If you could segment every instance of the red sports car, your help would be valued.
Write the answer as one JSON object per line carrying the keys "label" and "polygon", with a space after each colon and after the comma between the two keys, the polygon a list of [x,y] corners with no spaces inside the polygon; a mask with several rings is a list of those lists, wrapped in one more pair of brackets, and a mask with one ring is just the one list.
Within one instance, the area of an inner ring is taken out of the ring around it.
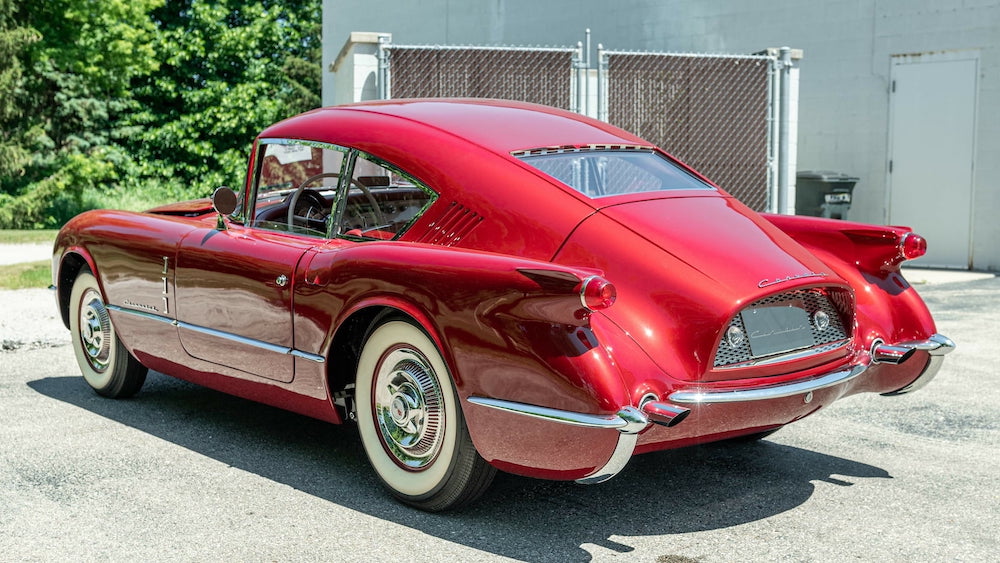
{"label": "red sports car", "polygon": [[932,378],[954,343],[939,334],[921,298],[900,274],[900,263],[924,254],[926,242],[907,228],[755,213],[675,158],[630,133],[579,115],[531,104],[477,100],[396,100],[314,110],[268,127],[255,140],[243,190],[220,189],[209,199],[169,205],[140,213],[104,210],[85,212],[64,226],[55,245],[52,273],[58,304],[86,382],[101,395],[126,398],[140,390],[148,369],[330,422],[354,421],[374,470],[395,497],[425,510],[443,510],[471,502],[487,488],[496,469],[533,477],[595,483],[614,477],[635,454],[719,440],[762,437],[847,395],[863,392],[896,395],[920,388]]}

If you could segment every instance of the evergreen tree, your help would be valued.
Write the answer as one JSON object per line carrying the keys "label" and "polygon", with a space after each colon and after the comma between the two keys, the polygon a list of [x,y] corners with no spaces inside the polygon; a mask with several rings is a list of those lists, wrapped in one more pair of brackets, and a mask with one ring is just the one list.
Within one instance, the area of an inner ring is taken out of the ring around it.
{"label": "evergreen tree", "polygon": [[20,152],[13,153],[18,166],[0,170],[0,225],[17,228],[54,226],[82,207],[83,190],[98,188],[116,180],[116,162],[124,159],[113,143],[121,116],[134,106],[129,88],[132,78],[155,70],[156,62],[151,45],[155,27],[147,14],[160,0],[47,0],[43,2],[20,2],[15,0],[13,9],[6,11],[15,29],[30,30],[32,42],[21,42],[17,59],[21,88],[14,97],[17,108],[17,118],[5,122],[4,133],[20,142]]}
{"label": "evergreen tree", "polygon": [[[167,174],[186,188],[188,196],[208,196],[217,186],[242,184],[251,140],[266,125],[319,105],[319,1],[273,0],[250,2],[243,0],[168,0],[163,7],[152,12],[161,31],[156,47],[161,64],[160,69],[144,79],[135,93],[144,110],[130,121],[144,132],[129,139],[129,150],[144,163],[144,175]],[[312,88],[314,97],[302,94]]]}
{"label": "evergreen tree", "polygon": [[38,33],[29,28],[21,26],[15,17],[20,3],[14,0],[0,0],[0,187],[4,178],[20,176],[29,160],[30,153],[26,146],[31,129],[24,126],[27,115],[22,61],[29,46],[40,38]]}
{"label": "evergreen tree", "polygon": [[250,140],[263,126],[320,104],[320,0],[0,0],[0,228],[53,227],[87,207],[121,204],[127,198],[153,204],[180,198],[208,195],[216,185],[242,183]]}

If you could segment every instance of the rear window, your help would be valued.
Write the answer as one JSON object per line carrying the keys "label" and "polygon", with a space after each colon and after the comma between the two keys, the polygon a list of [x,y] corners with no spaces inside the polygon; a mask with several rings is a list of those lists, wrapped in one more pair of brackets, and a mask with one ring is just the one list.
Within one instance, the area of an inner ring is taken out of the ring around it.
{"label": "rear window", "polygon": [[668,190],[715,190],[712,186],[694,176],[659,153],[650,149],[608,149],[573,148],[569,149],[545,149],[515,153],[518,158],[545,174],[590,197],[601,197]]}

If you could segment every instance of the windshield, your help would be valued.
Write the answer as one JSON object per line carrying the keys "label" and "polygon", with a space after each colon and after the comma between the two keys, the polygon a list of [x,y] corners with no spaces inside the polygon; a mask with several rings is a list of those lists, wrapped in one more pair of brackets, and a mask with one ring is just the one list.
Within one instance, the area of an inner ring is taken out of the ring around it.
{"label": "windshield", "polygon": [[521,160],[549,176],[590,197],[599,197],[667,190],[714,190],[712,186],[692,175],[654,150],[648,149],[608,149],[571,148],[567,149],[545,149],[514,154]]}

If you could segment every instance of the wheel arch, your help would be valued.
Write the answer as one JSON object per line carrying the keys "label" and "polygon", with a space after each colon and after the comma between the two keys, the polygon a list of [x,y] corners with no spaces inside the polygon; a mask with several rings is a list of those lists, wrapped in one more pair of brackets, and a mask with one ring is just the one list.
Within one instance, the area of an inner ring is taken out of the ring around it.
{"label": "wheel arch", "polygon": [[57,275],[55,276],[58,302],[60,314],[64,325],[67,329],[70,327],[69,308],[73,284],[80,272],[86,269],[94,275],[103,295],[104,289],[96,268],[90,256],[78,250],[71,250],[65,252],[59,262]]}
{"label": "wheel arch", "polygon": [[412,322],[426,334],[438,348],[449,369],[453,384],[459,387],[459,381],[455,374],[454,364],[443,342],[437,327],[431,320],[431,316],[409,303],[396,299],[379,301],[373,300],[358,305],[347,311],[332,335],[328,355],[330,368],[327,375],[330,395],[334,396],[355,382],[358,363],[362,349],[371,331],[381,323],[393,318],[401,318]]}

